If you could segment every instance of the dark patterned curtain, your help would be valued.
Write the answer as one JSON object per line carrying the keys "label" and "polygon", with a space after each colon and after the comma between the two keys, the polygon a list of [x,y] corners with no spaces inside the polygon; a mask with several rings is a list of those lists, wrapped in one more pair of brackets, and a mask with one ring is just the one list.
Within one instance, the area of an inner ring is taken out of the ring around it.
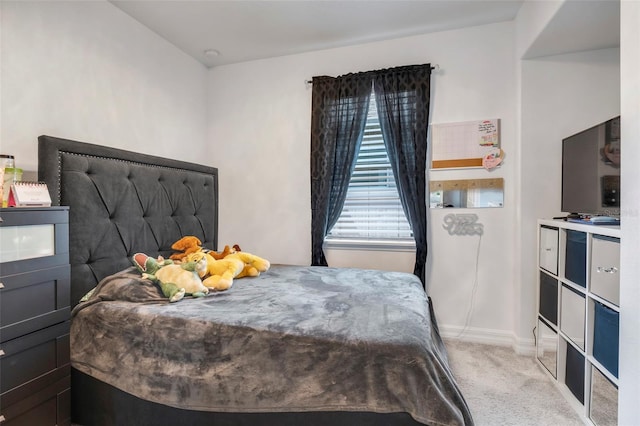
{"label": "dark patterned curtain", "polygon": [[426,168],[427,154],[427,135],[429,118],[431,65],[426,65],[400,67],[375,72],[374,87],[379,118],[384,141],[396,182],[404,211],[413,232],[416,245],[416,259],[413,273],[420,278],[424,287],[427,252]]}
{"label": "dark patterned curtain", "polygon": [[313,77],[311,135],[311,191],[312,223],[312,265],[328,266],[323,250],[324,239],[339,217],[345,200],[349,182],[354,168],[363,134],[367,116],[373,75],[369,73],[359,73],[336,77]]}

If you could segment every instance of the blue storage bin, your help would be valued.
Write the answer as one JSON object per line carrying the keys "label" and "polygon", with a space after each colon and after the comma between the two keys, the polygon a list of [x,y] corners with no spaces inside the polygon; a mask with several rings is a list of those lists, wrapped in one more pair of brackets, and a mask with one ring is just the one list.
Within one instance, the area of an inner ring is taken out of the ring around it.
{"label": "blue storage bin", "polygon": [[539,287],[539,313],[554,325],[557,325],[558,297],[558,281],[553,277],[543,272],[540,272]]}
{"label": "blue storage bin", "polygon": [[565,377],[565,383],[569,389],[581,404],[584,404],[584,385],[585,359],[583,355],[576,349],[572,345],[567,343]]}
{"label": "blue storage bin", "polygon": [[586,288],[586,248],[587,234],[583,232],[571,230],[566,230],[565,277],[576,284]]}
{"label": "blue storage bin", "polygon": [[594,329],[593,354],[594,358],[611,373],[617,378],[618,374],[619,342],[619,313],[598,302],[595,302]]}

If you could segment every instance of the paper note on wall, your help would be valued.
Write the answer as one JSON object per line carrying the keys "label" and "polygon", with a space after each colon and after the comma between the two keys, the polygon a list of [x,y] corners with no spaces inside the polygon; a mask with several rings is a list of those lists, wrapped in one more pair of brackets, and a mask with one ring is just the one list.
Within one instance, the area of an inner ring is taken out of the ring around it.
{"label": "paper note on wall", "polygon": [[431,166],[433,169],[467,167],[482,167],[482,160],[491,150],[500,147],[499,119],[489,119],[485,120],[437,124],[432,124],[432,162]]}

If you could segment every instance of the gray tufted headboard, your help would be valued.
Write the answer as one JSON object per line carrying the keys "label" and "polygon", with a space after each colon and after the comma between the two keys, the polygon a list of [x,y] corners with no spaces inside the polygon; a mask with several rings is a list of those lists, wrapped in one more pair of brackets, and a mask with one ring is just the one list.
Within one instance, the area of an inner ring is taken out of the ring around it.
{"label": "gray tufted headboard", "polygon": [[170,246],[184,235],[196,235],[209,249],[217,249],[218,203],[218,176],[216,168],[48,136],[39,136],[38,179],[47,183],[53,205],[70,206],[70,223],[71,303],[74,307],[83,295],[97,284],[102,278],[131,266],[130,256],[137,252],[168,257],[173,252]]}

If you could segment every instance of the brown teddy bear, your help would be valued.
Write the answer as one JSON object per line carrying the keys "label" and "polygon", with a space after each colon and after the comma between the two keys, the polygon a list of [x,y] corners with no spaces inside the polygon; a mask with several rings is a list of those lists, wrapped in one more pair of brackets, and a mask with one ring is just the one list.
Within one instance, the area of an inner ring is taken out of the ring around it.
{"label": "brown teddy bear", "polygon": [[174,250],[180,251],[179,253],[175,253],[170,256],[170,259],[175,260],[181,261],[188,255],[202,250],[202,243],[197,237],[193,236],[186,236],[178,240],[170,247]]}
{"label": "brown teddy bear", "polygon": [[194,236],[185,236],[174,243],[171,247],[174,250],[180,251],[179,253],[175,253],[170,256],[170,259],[180,261],[190,254],[202,251],[206,252],[215,259],[218,260],[222,259],[228,255],[235,252],[235,247],[239,247],[236,244],[233,249],[227,245],[221,253],[220,253],[203,248],[200,240]]}

